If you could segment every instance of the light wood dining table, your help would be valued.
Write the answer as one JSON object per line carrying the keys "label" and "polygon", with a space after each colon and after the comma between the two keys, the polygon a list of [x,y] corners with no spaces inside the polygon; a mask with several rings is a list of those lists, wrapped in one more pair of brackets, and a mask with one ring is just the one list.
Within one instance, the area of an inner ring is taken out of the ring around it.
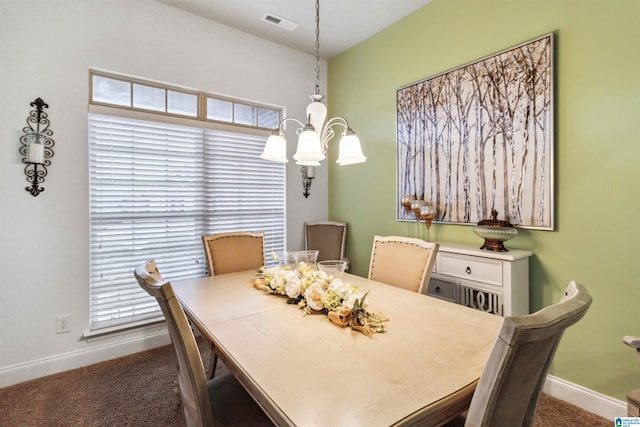
{"label": "light wood dining table", "polygon": [[417,425],[426,426],[440,425],[466,409],[501,326],[503,318],[466,307],[345,273],[344,281],[358,286],[364,292],[368,291],[369,311],[383,313],[390,319],[385,324],[386,332],[370,336],[332,324],[324,314],[305,315],[296,305],[287,304],[286,298],[267,294],[249,285],[257,272],[246,271],[173,283],[175,292],[190,319],[213,345],[223,361],[276,424],[312,427]]}

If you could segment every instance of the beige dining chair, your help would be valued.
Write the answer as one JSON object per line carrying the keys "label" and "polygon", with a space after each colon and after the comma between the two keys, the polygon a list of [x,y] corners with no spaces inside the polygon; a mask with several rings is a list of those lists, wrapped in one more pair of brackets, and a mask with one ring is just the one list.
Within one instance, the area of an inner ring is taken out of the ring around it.
{"label": "beige dining chair", "polygon": [[257,269],[265,265],[264,232],[236,231],[238,232],[228,232],[202,236],[207,263],[210,276],[221,274]]}
{"label": "beige dining chair", "polygon": [[[528,315],[506,317],[472,398],[464,423],[466,427],[493,427],[532,426],[539,399],[546,377],[547,372],[565,329],[579,321],[585,314],[592,302],[592,298],[582,284],[572,281],[568,285],[560,302]],[[459,419],[449,425],[461,425]]]}
{"label": "beige dining chair", "polygon": [[347,261],[347,270],[348,268],[348,260],[345,256],[347,228],[346,222],[328,221],[319,221],[317,222],[305,222],[304,225],[305,250],[318,250],[318,256],[317,261],[332,260],[343,260]]}
{"label": "beige dining chair", "polygon": [[134,275],[141,287],[156,299],[164,315],[178,363],[178,379],[183,409],[187,426],[230,426],[246,425],[257,426],[272,426],[271,421],[231,373],[220,374],[207,382],[199,349],[185,313],[175,295],[171,283],[163,280],[159,273],[154,260],[149,261],[134,270]]}
{"label": "beige dining chair", "polygon": [[421,239],[398,236],[383,236],[375,235],[371,257],[368,278],[374,280],[419,293],[423,292],[424,284],[429,282],[439,247],[439,243],[427,242]]}
{"label": "beige dining chair", "polygon": [[[225,232],[202,236],[209,274],[211,276],[248,270],[256,270],[265,265],[264,232],[235,231],[237,232]],[[211,359],[207,373],[207,378],[213,378],[217,365],[218,356],[212,343]]]}

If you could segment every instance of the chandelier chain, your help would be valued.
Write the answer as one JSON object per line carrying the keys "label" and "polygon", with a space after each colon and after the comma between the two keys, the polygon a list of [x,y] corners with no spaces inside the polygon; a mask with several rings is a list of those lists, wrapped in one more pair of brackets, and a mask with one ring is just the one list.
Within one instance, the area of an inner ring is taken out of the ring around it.
{"label": "chandelier chain", "polygon": [[316,95],[320,94],[320,89],[319,87],[320,83],[319,79],[320,69],[320,62],[319,49],[320,45],[319,40],[320,33],[319,24],[319,0],[316,0],[316,4],[315,9],[316,15],[315,20],[316,26],[315,37],[316,35],[315,51],[315,75],[316,79],[315,86],[315,91]]}

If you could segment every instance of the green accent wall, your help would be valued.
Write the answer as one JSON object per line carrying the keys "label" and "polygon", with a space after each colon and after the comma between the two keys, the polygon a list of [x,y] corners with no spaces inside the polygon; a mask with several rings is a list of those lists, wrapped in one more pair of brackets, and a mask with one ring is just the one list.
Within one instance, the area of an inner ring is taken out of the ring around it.
{"label": "green accent wall", "polygon": [[[640,141],[640,0],[434,0],[426,6],[350,50],[328,62],[329,114],[345,116],[361,139],[368,163],[341,167],[336,165],[337,143],[330,147],[329,204],[330,219],[349,223],[347,250],[354,274],[367,275],[373,235],[416,235],[415,225],[396,221],[396,89],[551,32],[555,32],[555,231],[522,230],[506,246],[530,250],[535,254],[530,262],[530,306],[531,312],[558,301],[570,279],[585,283],[595,301],[584,319],[566,332],[550,371],[552,375],[622,401],[627,391],[640,387],[640,365],[634,352],[621,342],[624,335],[640,335]],[[469,226],[434,224],[431,231],[432,240],[481,244]]]}

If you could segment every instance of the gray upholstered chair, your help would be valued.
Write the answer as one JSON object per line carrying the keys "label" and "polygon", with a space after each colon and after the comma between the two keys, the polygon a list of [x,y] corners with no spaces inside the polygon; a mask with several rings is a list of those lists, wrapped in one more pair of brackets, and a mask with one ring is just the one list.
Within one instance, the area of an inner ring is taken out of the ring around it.
{"label": "gray upholstered chair", "polygon": [[429,282],[439,247],[439,243],[427,242],[421,239],[398,236],[381,236],[375,235],[370,263],[368,278],[377,281],[416,292],[421,293],[425,285]]}
{"label": "gray upholstered chair", "polygon": [[228,232],[202,236],[207,263],[210,276],[261,268],[265,263],[264,232],[257,233],[245,231],[239,231],[237,232]]}
{"label": "gray upholstered chair", "polygon": [[539,398],[546,378],[546,374],[565,329],[578,321],[584,316],[592,301],[591,297],[584,286],[572,281],[568,286],[560,302],[529,315],[506,317],[473,396],[464,425],[472,427],[489,426],[493,427],[532,426]]}
{"label": "gray upholstered chair", "polygon": [[194,336],[186,316],[174,293],[171,283],[163,280],[158,271],[155,262],[152,260],[134,269],[134,275],[141,287],[158,301],[164,315],[178,362],[178,379],[182,403],[187,426],[231,426],[245,425],[258,426],[269,426],[273,425],[266,415],[232,374],[226,373],[207,381],[200,353]]}
{"label": "gray upholstered chair", "polygon": [[345,255],[347,228],[347,224],[343,222],[329,221],[319,221],[317,222],[305,222],[304,225],[305,250],[318,250],[318,256],[317,261],[332,260],[344,260],[348,262]]}

